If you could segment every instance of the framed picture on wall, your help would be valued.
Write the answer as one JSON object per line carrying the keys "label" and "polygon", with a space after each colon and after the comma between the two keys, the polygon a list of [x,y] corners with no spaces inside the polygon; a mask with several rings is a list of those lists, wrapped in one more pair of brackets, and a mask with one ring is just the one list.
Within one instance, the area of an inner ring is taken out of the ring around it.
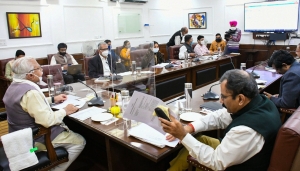
{"label": "framed picture on wall", "polygon": [[189,13],[188,15],[189,25],[189,29],[206,29],[207,27],[207,19],[206,21],[207,17],[206,12],[199,12],[197,13]]}
{"label": "framed picture on wall", "polygon": [[27,12],[29,13],[13,12],[7,12],[6,15],[7,19],[7,23],[8,29],[9,39],[26,38],[42,37],[41,27],[40,14],[41,13],[35,13]]}

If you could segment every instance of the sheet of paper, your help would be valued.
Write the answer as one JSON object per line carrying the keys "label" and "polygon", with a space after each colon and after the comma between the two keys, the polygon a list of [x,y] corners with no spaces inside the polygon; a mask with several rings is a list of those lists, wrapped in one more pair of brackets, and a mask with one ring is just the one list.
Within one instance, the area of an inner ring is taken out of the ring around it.
{"label": "sheet of paper", "polygon": [[118,75],[122,76],[131,75],[133,73],[131,71],[127,71],[129,72],[118,73]]}
{"label": "sheet of paper", "polygon": [[171,147],[175,147],[178,144],[179,140],[177,139],[171,142],[167,141],[165,136],[166,135],[161,133],[149,126],[143,123],[142,123],[137,126],[130,129],[129,131],[129,135],[133,136],[141,140],[146,142],[157,146],[163,148],[165,144],[166,145]]}
{"label": "sheet of paper", "polygon": [[71,95],[68,95],[67,98],[67,100],[62,103],[56,104],[52,106],[52,108],[60,110],[58,109],[62,109],[65,108],[68,104],[72,104],[77,107],[80,108],[87,102],[83,100],[79,100],[80,97]]}
{"label": "sheet of paper", "polygon": [[164,67],[170,63],[162,63],[152,66],[154,68],[160,68]]}
{"label": "sheet of paper", "polygon": [[154,109],[159,105],[161,105],[166,106],[164,102],[161,100],[153,96],[149,95],[139,92],[135,91],[132,96],[130,100],[129,104],[124,113],[123,117],[126,118],[134,120],[140,122],[142,122],[152,127],[158,131],[163,134],[165,134],[161,126],[161,122],[158,119],[158,117],[153,115]]}
{"label": "sheet of paper", "polygon": [[85,109],[70,115],[69,116],[80,120],[84,120],[89,118],[94,115],[97,114],[101,113],[106,112],[106,110],[101,108],[95,107],[92,107]]}
{"label": "sheet of paper", "polygon": [[267,81],[258,79],[256,79],[256,83],[259,84],[266,84]]}

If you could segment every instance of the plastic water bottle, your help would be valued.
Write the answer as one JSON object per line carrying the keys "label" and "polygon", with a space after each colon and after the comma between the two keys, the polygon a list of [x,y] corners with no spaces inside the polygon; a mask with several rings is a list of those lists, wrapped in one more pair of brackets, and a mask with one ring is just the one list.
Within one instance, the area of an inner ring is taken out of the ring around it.
{"label": "plastic water bottle", "polygon": [[217,48],[218,52],[218,56],[221,56],[221,47],[219,47]]}
{"label": "plastic water bottle", "polygon": [[186,65],[188,62],[188,52],[184,52],[184,61]]}
{"label": "plastic water bottle", "polygon": [[184,89],[186,101],[185,110],[186,112],[191,111],[192,111],[191,103],[192,97],[192,83],[185,83],[185,91]]}
{"label": "plastic water bottle", "polygon": [[53,75],[47,75],[47,83],[48,85],[49,97],[53,97],[55,94],[53,80]]}
{"label": "plastic water bottle", "polygon": [[121,91],[122,103],[122,111],[124,123],[124,128],[130,129],[131,127],[131,120],[124,118],[124,114],[127,107],[129,103],[130,98],[129,95],[129,91],[127,90],[123,90]]}
{"label": "plastic water bottle", "polygon": [[132,71],[132,75],[135,75],[136,73],[136,61],[132,61],[131,66]]}

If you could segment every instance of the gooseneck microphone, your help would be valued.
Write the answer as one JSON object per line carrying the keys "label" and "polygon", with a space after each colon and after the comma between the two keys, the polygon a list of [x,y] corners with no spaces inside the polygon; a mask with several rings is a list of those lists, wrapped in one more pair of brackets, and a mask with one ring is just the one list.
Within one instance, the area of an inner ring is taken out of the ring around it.
{"label": "gooseneck microphone", "polygon": [[217,83],[217,84],[212,85],[207,93],[204,94],[203,97],[204,100],[218,100],[219,99],[219,95],[215,94],[217,93],[211,92],[212,87],[213,87],[220,84],[221,83]]}
{"label": "gooseneck microphone", "polygon": [[261,65],[261,64],[254,66],[250,74],[254,77],[252,78],[260,78],[260,75],[259,75],[253,71],[257,68],[255,67],[257,67]]}
{"label": "gooseneck microphone", "polygon": [[101,98],[99,98],[95,90],[87,85],[88,84],[83,83],[82,80],[78,79],[77,81],[89,88],[94,91],[95,95],[95,97],[88,102],[88,106],[104,106],[104,103]]}

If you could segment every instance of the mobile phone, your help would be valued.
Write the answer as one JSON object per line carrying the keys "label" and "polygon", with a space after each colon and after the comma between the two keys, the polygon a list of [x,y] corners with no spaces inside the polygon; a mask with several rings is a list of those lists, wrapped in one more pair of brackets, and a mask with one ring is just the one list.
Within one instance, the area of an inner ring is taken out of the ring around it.
{"label": "mobile phone", "polygon": [[155,107],[155,112],[158,117],[162,118],[171,122],[171,120],[169,118],[162,109],[157,107],[156,109]]}

